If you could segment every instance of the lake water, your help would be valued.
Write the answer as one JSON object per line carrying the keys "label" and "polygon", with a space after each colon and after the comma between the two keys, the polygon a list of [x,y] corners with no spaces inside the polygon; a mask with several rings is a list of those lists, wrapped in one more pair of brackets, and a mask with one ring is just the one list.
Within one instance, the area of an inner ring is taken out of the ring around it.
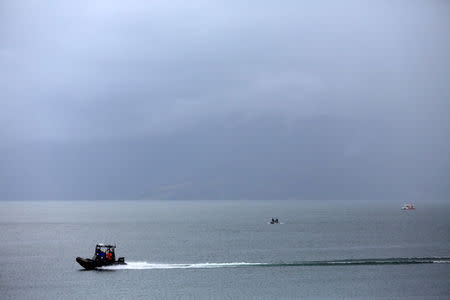
{"label": "lake water", "polygon": [[[415,211],[400,211],[401,202],[381,203],[332,201],[328,202],[248,201],[188,201],[184,202],[152,201],[100,201],[92,202],[81,201],[77,202],[0,202],[0,294],[2,299],[128,299],[313,299],[360,298],[395,299],[450,299],[450,205],[445,203],[420,203]],[[117,256],[124,256],[128,265],[105,268],[98,271],[85,271],[74,261],[77,256],[92,257],[96,242],[117,243]],[[282,224],[274,225],[267,224],[271,217],[278,217]]]}

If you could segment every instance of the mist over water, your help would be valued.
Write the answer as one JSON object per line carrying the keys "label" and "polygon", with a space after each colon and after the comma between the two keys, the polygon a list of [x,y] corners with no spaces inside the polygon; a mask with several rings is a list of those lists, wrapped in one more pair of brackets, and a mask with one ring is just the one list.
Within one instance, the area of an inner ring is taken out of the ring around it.
{"label": "mist over water", "polygon": [[[450,1],[373,0],[269,1],[134,1],[100,0],[56,1],[0,0],[0,299],[350,299],[450,299],[450,21]],[[75,257],[92,258],[96,243],[116,243],[116,257],[125,257],[126,264],[86,271],[75,261]],[[415,211],[400,211],[403,202],[414,202]],[[269,224],[273,217],[281,223]]]}

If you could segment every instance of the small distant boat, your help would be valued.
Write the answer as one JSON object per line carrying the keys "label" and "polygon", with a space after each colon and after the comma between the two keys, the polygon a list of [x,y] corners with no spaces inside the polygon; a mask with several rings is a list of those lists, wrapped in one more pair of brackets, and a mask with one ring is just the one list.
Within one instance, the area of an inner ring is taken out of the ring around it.
{"label": "small distant boat", "polygon": [[278,218],[272,218],[270,222],[270,224],[279,224],[279,222]]}
{"label": "small distant boat", "polygon": [[414,205],[409,203],[405,203],[401,208],[401,210],[414,210],[415,208],[415,206]]}
{"label": "small distant boat", "polygon": [[116,261],[115,256],[115,251],[116,245],[101,244],[97,244],[95,249],[95,253],[92,259],[86,258],[77,257],[76,260],[81,266],[88,270],[92,270],[100,267],[114,265],[126,265],[124,257],[119,257]]}

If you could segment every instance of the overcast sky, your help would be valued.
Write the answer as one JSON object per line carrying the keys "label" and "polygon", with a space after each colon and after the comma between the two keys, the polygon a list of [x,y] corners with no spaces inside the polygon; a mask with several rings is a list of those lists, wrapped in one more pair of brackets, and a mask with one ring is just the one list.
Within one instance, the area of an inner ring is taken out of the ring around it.
{"label": "overcast sky", "polygon": [[450,1],[80,1],[0,1],[0,199],[304,199],[447,200],[450,196]]}

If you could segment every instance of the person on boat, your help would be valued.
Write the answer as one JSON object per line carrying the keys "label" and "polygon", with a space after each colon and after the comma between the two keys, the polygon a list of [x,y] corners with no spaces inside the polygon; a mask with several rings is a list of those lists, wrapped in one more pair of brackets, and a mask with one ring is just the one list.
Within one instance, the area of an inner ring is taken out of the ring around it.
{"label": "person on boat", "polygon": [[111,261],[112,259],[112,254],[110,250],[108,250],[106,254],[106,257],[108,261]]}
{"label": "person on boat", "polygon": [[98,247],[96,247],[95,255],[95,259],[97,260],[101,260],[101,254],[102,252],[100,248]]}
{"label": "person on boat", "polygon": [[105,260],[106,258],[106,253],[100,250],[99,256],[100,260]]}

